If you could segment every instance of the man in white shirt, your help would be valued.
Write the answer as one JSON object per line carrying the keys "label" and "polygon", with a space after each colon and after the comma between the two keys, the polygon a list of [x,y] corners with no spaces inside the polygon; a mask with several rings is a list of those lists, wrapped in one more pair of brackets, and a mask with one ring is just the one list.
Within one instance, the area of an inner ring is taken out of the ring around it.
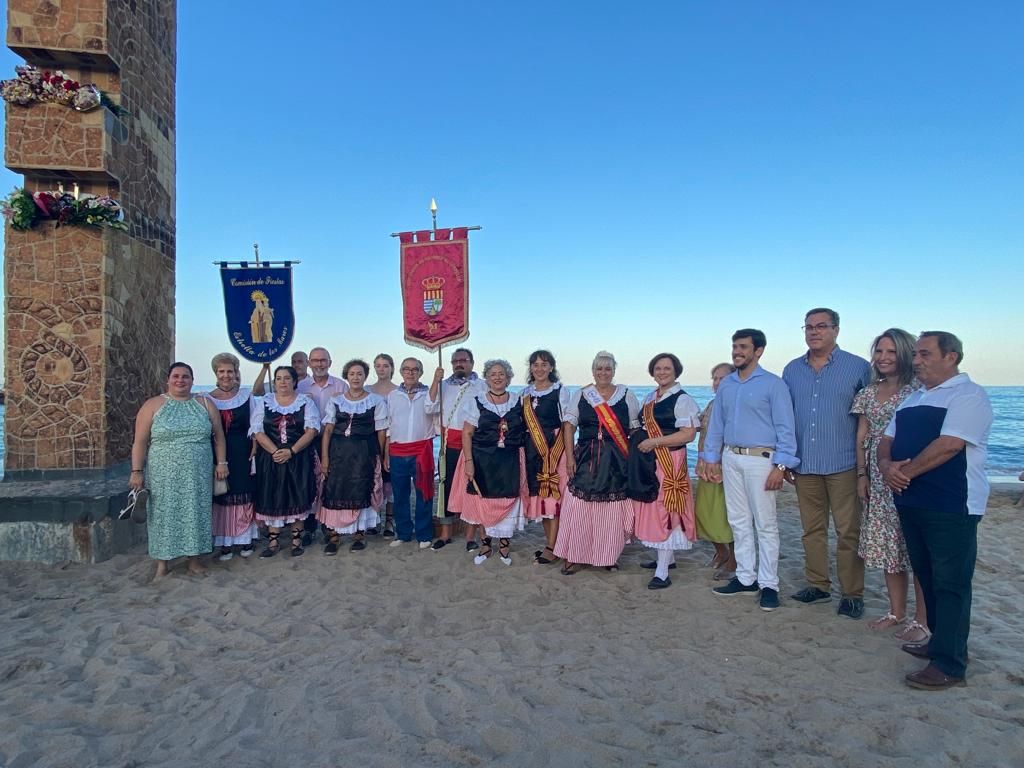
{"label": "man in white shirt", "polygon": [[[445,461],[445,494],[446,514],[441,524],[441,536],[433,543],[433,549],[437,550],[452,542],[451,535],[453,525],[458,518],[461,510],[453,510],[450,505],[454,474],[462,448],[462,428],[465,420],[464,415],[465,404],[476,396],[487,391],[486,383],[473,371],[474,359],[471,349],[459,348],[451,354],[452,374],[441,383],[441,425],[442,445]],[[475,538],[477,526],[466,525],[466,550],[471,551],[478,547]]]}
{"label": "man in white shirt", "polygon": [[319,413],[323,414],[327,404],[333,396],[346,393],[349,388],[347,382],[330,374],[329,369],[332,363],[331,355],[324,347],[314,347],[309,354],[308,361],[312,376],[302,380],[307,383],[302,393],[307,394],[313,399],[317,406]]}
{"label": "man in white shirt", "polygon": [[[394,512],[397,538],[389,545],[393,547],[412,541],[414,533],[421,549],[430,549],[433,530],[432,511],[434,492],[433,440],[435,433],[435,416],[438,412],[437,397],[443,373],[442,367],[437,369],[430,389],[420,382],[423,372],[422,362],[415,358],[406,358],[400,365],[402,384],[388,395],[389,439],[385,455],[385,468],[390,471],[394,497]],[[416,498],[415,511],[411,510],[411,486],[415,486]]]}
{"label": "man in white shirt", "polygon": [[926,690],[941,690],[965,684],[973,577],[977,552],[977,526],[985,511],[989,490],[985,469],[988,436],[994,416],[986,391],[957,369],[964,356],[960,339],[948,332],[928,331],[921,334],[914,349],[914,372],[923,386],[900,403],[878,447],[878,465],[886,484],[892,489],[913,571],[924,596],[931,638],[923,642],[903,644],[902,651],[929,661],[926,667],[905,677],[908,686]]}

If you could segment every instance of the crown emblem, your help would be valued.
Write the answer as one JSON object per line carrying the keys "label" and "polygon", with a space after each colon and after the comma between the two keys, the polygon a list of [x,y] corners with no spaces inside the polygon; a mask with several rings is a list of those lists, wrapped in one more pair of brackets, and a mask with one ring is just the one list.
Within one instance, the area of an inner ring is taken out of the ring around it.
{"label": "crown emblem", "polygon": [[266,301],[267,297],[263,291],[259,290],[254,290],[250,295],[251,300],[256,301]]}
{"label": "crown emblem", "polygon": [[425,291],[437,291],[441,289],[446,282],[443,277],[436,276],[431,276],[421,281]]}

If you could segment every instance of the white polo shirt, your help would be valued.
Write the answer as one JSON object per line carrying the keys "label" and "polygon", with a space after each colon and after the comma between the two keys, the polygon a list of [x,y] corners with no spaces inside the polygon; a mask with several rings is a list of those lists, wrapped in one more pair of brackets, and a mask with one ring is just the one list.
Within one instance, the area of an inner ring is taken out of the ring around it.
{"label": "white polo shirt", "polygon": [[965,449],[941,465],[914,478],[908,488],[893,497],[897,506],[915,507],[962,514],[965,505],[970,515],[984,515],[989,493],[989,484],[985,471],[988,438],[993,419],[993,413],[987,393],[963,372],[930,389],[923,387],[910,394],[898,407],[884,434],[893,440],[891,455],[894,461],[914,458],[939,436],[957,437],[965,442]]}

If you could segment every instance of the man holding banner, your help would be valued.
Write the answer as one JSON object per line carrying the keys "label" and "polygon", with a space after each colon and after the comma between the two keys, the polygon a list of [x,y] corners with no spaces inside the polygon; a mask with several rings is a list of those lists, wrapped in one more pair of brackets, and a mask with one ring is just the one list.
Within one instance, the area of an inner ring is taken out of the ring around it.
{"label": "man holding banner", "polygon": [[[474,357],[470,349],[459,347],[451,355],[452,375],[442,382],[441,436],[446,468],[445,485],[446,514],[441,522],[441,536],[433,543],[433,549],[438,550],[451,543],[452,526],[457,519],[461,510],[452,509],[450,502],[453,490],[453,480],[462,447],[462,430],[465,420],[463,409],[465,404],[487,391],[486,383],[473,371]],[[476,526],[466,526],[466,550],[471,551],[477,548],[475,537]]]}
{"label": "man holding banner", "polygon": [[[438,352],[438,384],[443,373],[441,366],[441,347],[468,339],[468,231],[480,227],[451,229],[436,229],[395,233],[400,240],[400,270],[403,305],[404,337],[407,344]],[[457,409],[453,410],[449,401],[457,397],[462,385],[454,380],[463,369],[467,376],[472,373],[472,355],[465,350],[457,350],[452,357],[454,375],[451,384],[459,388],[440,388],[438,408],[442,415],[442,426],[461,424]],[[446,518],[446,501],[445,482],[454,473],[455,465],[448,466],[446,451],[443,447],[439,457],[439,473],[441,480],[441,498],[437,506],[437,517]],[[451,521],[443,524],[441,536],[435,546],[439,548],[450,542]],[[400,493],[393,476],[396,518]],[[436,206],[432,203],[431,211],[436,214]],[[462,359],[465,352],[468,368]],[[463,396],[474,394],[466,391]]]}

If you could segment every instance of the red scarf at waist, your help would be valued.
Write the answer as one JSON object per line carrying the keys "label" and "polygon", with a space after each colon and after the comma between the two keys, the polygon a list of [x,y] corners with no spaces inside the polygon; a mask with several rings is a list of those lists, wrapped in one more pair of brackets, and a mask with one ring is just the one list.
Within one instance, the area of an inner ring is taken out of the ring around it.
{"label": "red scarf at waist", "polygon": [[461,429],[448,428],[446,432],[446,437],[445,444],[447,449],[461,450],[463,446],[463,434]]}
{"label": "red scarf at waist", "polygon": [[420,492],[425,500],[431,500],[434,495],[434,465],[432,440],[428,439],[420,441],[405,443],[389,443],[389,456],[408,457],[416,457],[416,475],[414,484],[416,489]]}

